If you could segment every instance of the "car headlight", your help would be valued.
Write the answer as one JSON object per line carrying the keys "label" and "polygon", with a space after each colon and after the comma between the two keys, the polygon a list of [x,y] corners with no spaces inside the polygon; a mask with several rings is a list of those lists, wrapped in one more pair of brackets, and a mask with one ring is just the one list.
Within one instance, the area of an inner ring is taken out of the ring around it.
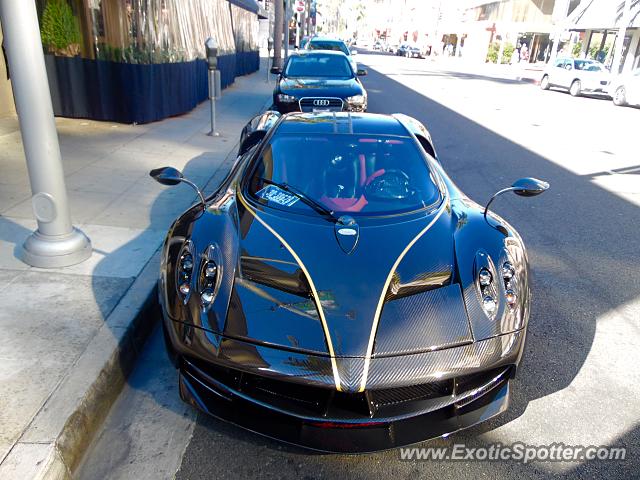
{"label": "car headlight", "polygon": [[365,103],[365,99],[364,95],[357,95],[353,96],[347,97],[346,101],[351,104],[361,105]]}
{"label": "car headlight", "polygon": [[292,103],[297,101],[297,99],[295,96],[284,94],[278,94],[277,97],[278,101],[284,103]]}
{"label": "car headlight", "polygon": [[484,252],[477,252],[475,262],[475,282],[478,299],[483,310],[487,317],[492,320],[496,318],[499,306],[499,286],[495,267],[490,257]]}
{"label": "car headlight", "polygon": [[178,256],[176,270],[176,286],[179,297],[183,302],[186,305],[190,297],[194,265],[194,250],[193,243],[188,240],[183,245]]}
{"label": "car headlight", "polygon": [[211,306],[217,295],[219,289],[222,272],[221,252],[217,245],[211,244],[207,249],[202,257],[198,282],[198,289],[200,296],[201,306],[204,312]]}

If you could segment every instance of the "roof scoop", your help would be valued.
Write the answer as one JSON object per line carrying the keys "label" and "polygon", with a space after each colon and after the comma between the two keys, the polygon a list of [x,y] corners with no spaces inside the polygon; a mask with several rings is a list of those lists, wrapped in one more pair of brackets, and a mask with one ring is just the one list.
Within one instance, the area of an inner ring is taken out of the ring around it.
{"label": "roof scoop", "polygon": [[356,248],[359,238],[359,227],[354,218],[350,216],[345,215],[338,218],[334,228],[337,241],[342,250],[347,254],[352,253]]}

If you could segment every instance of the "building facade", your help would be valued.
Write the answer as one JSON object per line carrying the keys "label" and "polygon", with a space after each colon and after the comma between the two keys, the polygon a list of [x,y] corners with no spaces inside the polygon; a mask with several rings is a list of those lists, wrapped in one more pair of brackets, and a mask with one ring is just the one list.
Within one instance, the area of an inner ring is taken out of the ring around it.
{"label": "building facade", "polygon": [[640,67],[640,0],[583,0],[578,8],[569,17],[564,27],[568,31],[574,33],[577,40],[573,52],[584,58],[591,58],[602,62],[615,73],[627,72]]}
{"label": "building facade", "polygon": [[[232,83],[236,77],[259,69],[258,20],[259,5],[252,0],[30,0],[36,3],[47,72],[55,115],[130,123],[146,123],[189,111],[208,97],[208,81],[204,42],[208,37],[214,37],[218,45],[218,63],[223,87]],[[0,97],[6,97],[6,88],[0,80]]]}

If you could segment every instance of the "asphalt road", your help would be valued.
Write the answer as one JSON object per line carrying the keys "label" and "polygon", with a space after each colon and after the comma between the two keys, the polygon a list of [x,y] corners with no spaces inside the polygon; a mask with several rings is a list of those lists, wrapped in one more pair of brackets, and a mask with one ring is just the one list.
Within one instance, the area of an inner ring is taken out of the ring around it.
{"label": "asphalt road", "polygon": [[88,457],[79,478],[170,478],[177,469],[177,479],[231,478],[453,478],[545,478],[557,474],[572,478],[632,478],[640,471],[640,255],[640,157],[637,153],[640,110],[614,107],[609,100],[571,97],[563,92],[543,92],[536,86],[511,80],[508,69],[460,68],[455,62],[436,64],[425,60],[379,55],[362,55],[358,58],[370,71],[364,82],[369,94],[369,111],[385,113],[403,112],[424,122],[431,131],[440,159],[455,182],[471,197],[481,203],[520,176],[534,176],[551,182],[551,191],[532,199],[505,195],[495,202],[495,210],[519,230],[528,248],[533,274],[534,303],[523,364],[513,384],[511,407],[507,413],[485,424],[420,446],[451,446],[462,443],[475,447],[522,442],[531,445],[614,445],[628,448],[625,461],[515,463],[482,461],[402,461],[397,450],[358,456],[316,454],[289,447],[194,412],[176,399],[175,375],[166,365],[157,331]]}

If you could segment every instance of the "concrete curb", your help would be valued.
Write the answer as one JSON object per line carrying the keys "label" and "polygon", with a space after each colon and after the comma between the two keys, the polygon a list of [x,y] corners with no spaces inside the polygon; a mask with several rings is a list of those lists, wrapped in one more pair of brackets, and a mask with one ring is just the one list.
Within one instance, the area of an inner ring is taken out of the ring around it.
{"label": "concrete curb", "polygon": [[0,479],[69,479],[81,460],[84,450],[103,421],[122,388],[156,320],[160,315],[155,297],[160,253],[159,248],[149,261],[81,355],[76,363],[39,411],[0,467]]}
{"label": "concrete curb", "polygon": [[[23,480],[27,479],[66,480],[72,478],[94,436],[100,429],[112,406],[122,390],[129,374],[133,369],[138,356],[161,314],[157,300],[157,278],[159,269],[161,246],[152,256],[68,373],[35,416],[18,441],[4,459],[0,467],[0,478],[4,480]],[[238,142],[234,142],[221,165],[207,182],[207,186],[223,179],[237,151]],[[273,102],[269,98],[256,113],[266,110]]]}

